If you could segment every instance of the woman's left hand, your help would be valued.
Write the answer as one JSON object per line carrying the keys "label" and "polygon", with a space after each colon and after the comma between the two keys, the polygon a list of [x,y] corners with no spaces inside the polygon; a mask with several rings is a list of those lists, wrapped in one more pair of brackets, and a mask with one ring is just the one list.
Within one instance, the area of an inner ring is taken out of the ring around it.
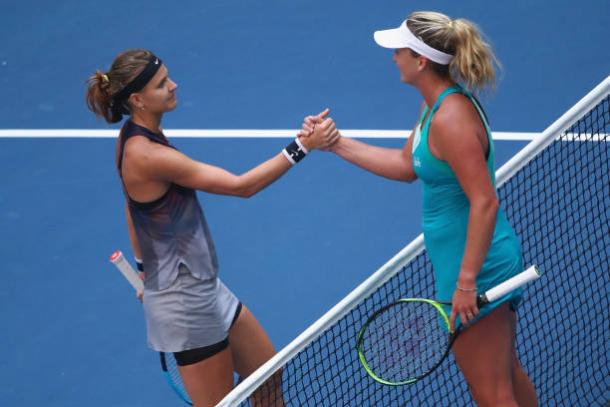
{"label": "woman's left hand", "polygon": [[452,308],[450,318],[450,328],[451,332],[455,332],[455,321],[458,315],[462,324],[469,325],[477,316],[479,312],[477,305],[477,294],[475,285],[462,287],[458,282],[458,285],[461,289],[456,288],[452,300]]}

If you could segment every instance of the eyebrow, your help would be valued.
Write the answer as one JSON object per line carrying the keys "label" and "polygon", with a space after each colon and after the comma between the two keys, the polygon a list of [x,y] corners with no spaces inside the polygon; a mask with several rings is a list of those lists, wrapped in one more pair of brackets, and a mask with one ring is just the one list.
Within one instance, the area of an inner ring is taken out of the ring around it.
{"label": "eyebrow", "polygon": [[157,87],[159,87],[163,85],[167,79],[168,77],[168,75],[165,75],[159,82],[157,85]]}

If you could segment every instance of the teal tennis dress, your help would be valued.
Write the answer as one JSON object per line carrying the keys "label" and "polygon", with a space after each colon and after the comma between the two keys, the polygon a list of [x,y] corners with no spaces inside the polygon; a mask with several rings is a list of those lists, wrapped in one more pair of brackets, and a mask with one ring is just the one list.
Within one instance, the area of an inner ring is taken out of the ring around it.
{"label": "teal tennis dress", "polygon": [[[489,148],[486,160],[488,171],[495,189],[494,152],[490,129],[482,110],[475,98],[457,84],[445,90],[437,99],[424,123],[428,107],[426,107],[415,130],[412,151],[414,172],[423,182],[423,230],[426,249],[432,264],[435,278],[436,299],[451,301],[455,290],[466,243],[470,204],[453,171],[447,162],[434,157],[429,148],[428,141],[430,123],[433,116],[446,96],[453,93],[460,93],[467,97],[475,106],[486,128],[489,142]],[[519,241],[503,210],[498,209],[495,228],[489,250],[476,280],[478,290],[480,294],[511,277],[523,271],[522,258]],[[509,301],[515,310],[522,298],[522,290],[518,289],[481,308],[478,319],[488,314],[504,302]],[[451,307],[447,306],[445,310],[449,314]]]}

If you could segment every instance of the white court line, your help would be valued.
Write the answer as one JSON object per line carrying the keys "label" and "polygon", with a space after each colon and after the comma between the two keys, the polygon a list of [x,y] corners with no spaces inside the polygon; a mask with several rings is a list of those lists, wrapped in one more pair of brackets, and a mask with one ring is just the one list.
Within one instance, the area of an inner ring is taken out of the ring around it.
{"label": "white court line", "polygon": [[[163,131],[168,137],[177,138],[289,138],[296,137],[297,129],[167,129]],[[118,129],[99,130],[95,129],[0,129],[0,138],[116,138],[118,134]],[[340,131],[343,136],[354,138],[392,138],[406,139],[412,130],[359,130],[349,129]],[[531,141],[541,133],[515,132],[493,132],[492,135],[495,140]]]}

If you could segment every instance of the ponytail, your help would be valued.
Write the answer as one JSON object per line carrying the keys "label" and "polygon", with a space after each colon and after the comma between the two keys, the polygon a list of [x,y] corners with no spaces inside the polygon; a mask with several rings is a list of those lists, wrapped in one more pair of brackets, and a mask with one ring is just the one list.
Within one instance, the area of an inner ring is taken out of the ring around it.
{"label": "ponytail", "polygon": [[443,65],[430,61],[432,69],[441,76],[449,75],[453,81],[460,83],[466,88],[472,91],[479,91],[489,88],[494,89],[496,77],[495,67],[500,67],[500,63],[496,58],[489,44],[483,39],[480,31],[474,23],[464,19],[451,20],[448,16],[435,12],[415,12],[407,17],[407,25],[411,32],[428,45],[438,50],[455,56],[448,65]]}
{"label": "ponytail", "polygon": [[117,112],[113,105],[112,95],[110,91],[110,83],[108,74],[104,74],[98,70],[95,74],[90,77],[87,81],[88,88],[86,96],[86,102],[89,109],[99,117],[103,117],[108,123],[118,123],[122,118],[122,113]]}
{"label": "ponytail", "polygon": [[450,64],[449,68],[452,74],[459,79],[468,89],[477,90],[495,87],[496,77],[494,66],[500,66],[499,62],[495,56],[489,44],[483,40],[476,25],[464,19],[457,19],[452,21],[450,29],[453,33],[455,52],[454,57]]}

